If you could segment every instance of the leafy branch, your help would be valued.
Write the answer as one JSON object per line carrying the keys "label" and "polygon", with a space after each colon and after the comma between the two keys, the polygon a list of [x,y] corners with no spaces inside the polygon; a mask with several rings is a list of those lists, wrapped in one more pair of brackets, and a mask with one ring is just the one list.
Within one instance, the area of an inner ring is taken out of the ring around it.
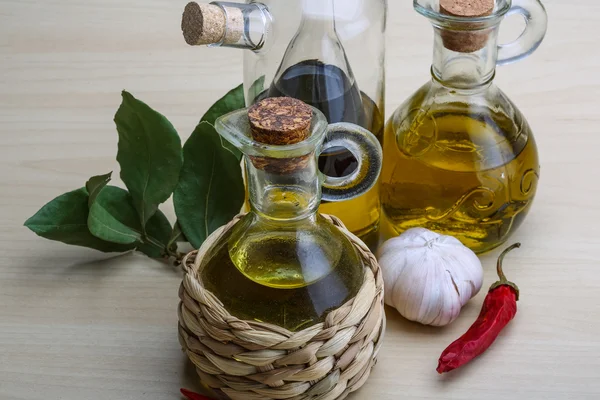
{"label": "leafy branch", "polygon": [[[104,252],[123,252],[135,250],[154,258],[180,258],[179,244],[188,241],[196,248],[217,228],[228,221],[239,211],[244,200],[244,188],[240,166],[241,155],[235,147],[221,140],[213,125],[218,116],[244,107],[243,89],[241,85],[228,93],[210,108],[183,147],[179,135],[168,119],[126,91],[122,91],[122,102],[114,118],[119,137],[117,159],[120,166],[120,177],[128,190],[109,185],[113,173],[91,177],[83,187],[57,197],[45,205],[34,215],[25,222],[25,226],[42,237],[72,245],[87,247]],[[175,212],[178,220],[173,226],[158,207],[174,195]]]}

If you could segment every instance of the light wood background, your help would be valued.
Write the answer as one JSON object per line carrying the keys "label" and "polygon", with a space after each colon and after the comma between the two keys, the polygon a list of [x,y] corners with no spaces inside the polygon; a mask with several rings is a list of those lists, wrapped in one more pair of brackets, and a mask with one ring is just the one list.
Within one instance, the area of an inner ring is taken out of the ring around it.
{"label": "light wood background", "polygon": [[[206,107],[242,80],[241,51],[186,47],[178,29],[183,0],[0,0],[0,400],[176,400],[180,386],[196,388],[194,372],[178,348],[176,324],[177,291],[181,276],[169,267],[134,254],[111,258],[99,253],[40,239],[23,227],[23,222],[49,200],[62,193],[82,186],[89,176],[119,169],[115,161],[117,137],[112,118],[120,102],[120,90],[125,88],[167,116],[186,139]],[[445,329],[423,327],[404,320],[388,308],[388,327],[381,357],[367,385],[351,399],[600,399],[600,182],[598,175],[600,139],[600,57],[598,53],[600,3],[592,0],[546,0],[551,25],[545,42],[530,59],[498,70],[497,84],[518,104],[535,130],[542,161],[542,180],[534,209],[514,239],[523,242],[523,248],[507,257],[507,273],[523,290],[517,317],[486,355],[454,374],[441,377],[434,372],[440,352],[475,320],[485,294],[481,293],[467,306],[457,321]],[[430,25],[413,11],[410,0],[389,0],[387,115],[428,77],[432,38]],[[486,270],[485,287],[494,282],[495,253],[482,257]]]}

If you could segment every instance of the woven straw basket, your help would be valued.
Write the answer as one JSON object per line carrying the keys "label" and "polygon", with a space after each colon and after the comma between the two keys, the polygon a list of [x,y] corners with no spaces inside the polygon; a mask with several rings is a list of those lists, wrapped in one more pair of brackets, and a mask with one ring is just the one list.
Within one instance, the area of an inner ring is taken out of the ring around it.
{"label": "woven straw basket", "polygon": [[385,329],[385,318],[383,302],[383,281],[378,264],[374,256],[360,240],[347,230],[338,218],[323,215],[348,237],[362,258],[366,267],[363,284],[356,296],[339,308],[328,313],[324,321],[301,331],[292,332],[274,325],[253,321],[243,321],[229,314],[218,299],[202,286],[198,276],[198,270],[205,252],[240,220],[239,216],[215,232],[208,238],[199,251],[192,252],[185,257],[183,264],[185,275],[180,289],[179,324],[179,339],[183,349],[194,364],[203,384],[211,388],[218,396],[235,400],[258,400],[281,399],[306,400],[329,400],[342,399],[365,383],[376,360]]}

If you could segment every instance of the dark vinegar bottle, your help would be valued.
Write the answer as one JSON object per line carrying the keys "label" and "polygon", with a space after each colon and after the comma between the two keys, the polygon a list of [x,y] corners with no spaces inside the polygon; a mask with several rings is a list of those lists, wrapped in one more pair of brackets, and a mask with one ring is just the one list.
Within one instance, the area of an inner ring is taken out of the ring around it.
{"label": "dark vinegar bottle", "polygon": [[[361,126],[381,138],[384,123],[383,116],[373,100],[360,91],[360,82],[357,83],[336,29],[334,0],[303,0],[303,15],[299,28],[288,46],[272,82],[262,96],[267,97],[287,96],[299,99],[323,112],[329,123],[347,122]],[[371,191],[352,199],[335,203],[322,202],[319,212],[338,216],[350,230],[370,245],[376,244],[379,221],[379,205],[378,188],[374,187]],[[353,154],[343,147],[334,147],[323,152],[319,159],[319,168],[326,175],[334,177],[348,176],[357,169],[358,163]]]}
{"label": "dark vinegar bottle", "polygon": [[[273,83],[268,93],[268,97],[276,97],[285,96],[297,98],[317,108],[323,112],[329,123],[346,122],[353,123],[368,128],[365,123],[365,113],[361,94],[356,83],[351,80],[342,69],[334,65],[326,64],[318,60],[306,60],[292,66],[285,70],[279,79]],[[327,175],[334,176],[344,176],[350,174],[357,166],[357,162],[352,153],[343,148],[334,148],[323,154],[319,162],[321,171]]]}

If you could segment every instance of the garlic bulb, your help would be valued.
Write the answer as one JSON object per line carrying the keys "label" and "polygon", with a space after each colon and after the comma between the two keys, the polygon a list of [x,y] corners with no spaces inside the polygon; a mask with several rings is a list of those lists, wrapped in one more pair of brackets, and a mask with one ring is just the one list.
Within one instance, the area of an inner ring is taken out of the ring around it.
{"label": "garlic bulb", "polygon": [[449,324],[457,318],[462,307],[480,291],[483,281],[483,269],[477,256],[454,237],[440,235],[423,228],[415,228],[407,231],[399,237],[389,240],[381,246],[377,253],[378,259],[382,270],[385,287],[385,303],[397,309],[401,315],[408,319],[427,325],[442,326]]}

